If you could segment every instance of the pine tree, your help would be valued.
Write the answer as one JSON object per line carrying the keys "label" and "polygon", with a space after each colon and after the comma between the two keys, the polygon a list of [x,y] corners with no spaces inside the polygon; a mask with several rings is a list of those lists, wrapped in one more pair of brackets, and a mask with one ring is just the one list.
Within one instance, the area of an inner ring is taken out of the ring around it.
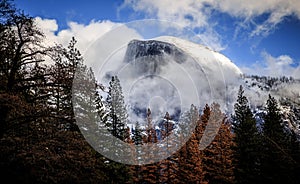
{"label": "pine tree", "polygon": [[[210,144],[210,145],[203,150],[203,157],[202,159],[204,176],[204,180],[209,183],[234,183],[234,170],[233,161],[234,157],[232,148],[234,144],[233,139],[233,133],[232,135],[230,124],[225,122],[225,118],[224,118],[220,127],[217,134],[214,139]],[[204,114],[202,120],[206,121],[204,124],[207,123],[207,117],[214,116],[214,113],[220,111],[218,104],[212,104],[212,112],[206,112],[210,109],[204,108]]]}
{"label": "pine tree", "polygon": [[171,134],[174,127],[173,128],[173,123],[171,122],[171,118],[168,112],[167,111],[164,117],[164,121],[162,125],[162,139],[169,138],[167,137]]}
{"label": "pine tree", "polygon": [[[151,144],[155,143],[159,142],[158,141],[155,129],[152,122],[151,110],[148,107],[147,112],[146,125],[146,129],[145,131],[146,135],[143,140],[143,144],[148,146],[143,150],[143,151],[145,155],[143,155],[144,159],[146,159],[148,163],[149,162],[154,162],[153,158],[156,154],[156,151]],[[158,164],[156,163],[150,163],[152,164],[148,164],[140,166],[140,176],[139,183],[153,183],[153,184],[158,182],[159,176]]]}
{"label": "pine tree", "polygon": [[122,90],[120,82],[117,76],[113,76],[110,82],[110,85],[108,94],[107,103],[109,107],[109,112],[108,119],[106,123],[106,125],[113,136],[114,136],[120,139],[120,140],[124,140],[127,124],[127,117],[128,117],[125,104],[124,97],[122,93]]}
{"label": "pine tree", "polygon": [[141,145],[143,141],[142,132],[142,130],[140,126],[139,122],[136,122],[133,135],[133,138],[132,138],[135,145]]}
{"label": "pine tree", "polygon": [[[75,124],[72,101],[72,88],[76,70],[81,73],[85,75],[85,78],[89,77],[91,80],[95,77],[88,75],[86,66],[83,66],[83,59],[79,51],[76,47],[77,42],[73,36],[67,49],[60,46],[57,46],[54,53],[52,57],[55,63],[51,68],[52,77],[50,79],[49,85],[51,85],[51,89],[52,97],[49,101],[49,104],[54,107],[53,112],[54,112],[58,122],[60,123],[60,127],[66,130],[74,130],[78,131],[78,127]],[[79,71],[83,69],[87,71]]]}
{"label": "pine tree", "polygon": [[[127,117],[128,117],[126,108],[124,98],[120,81],[117,76],[113,76],[109,84],[109,89],[108,96],[106,100],[106,104],[108,107],[108,111],[106,122],[103,122],[108,131],[114,136],[122,141],[126,141],[127,134],[128,130],[127,125]],[[114,183],[123,183],[127,182],[131,180],[131,176],[129,175],[130,171],[130,167],[124,164],[119,163],[109,160],[108,166],[112,172],[110,176],[112,178],[119,174],[119,176]],[[116,145],[118,148],[117,142],[113,141],[114,142],[106,143],[109,147],[107,148],[115,150]],[[123,153],[113,152],[111,150],[107,150],[112,154],[118,155],[122,155]],[[126,159],[125,157],[121,159]],[[119,150],[122,151],[124,150]]]}
{"label": "pine tree", "polygon": [[[95,142],[97,136],[95,132],[102,127],[99,123],[101,121],[106,117],[104,104],[102,102],[102,98],[98,91],[99,88],[92,69],[84,65],[79,65],[76,70],[75,79],[73,83],[73,90],[72,95],[74,101],[70,102],[68,98],[62,98],[58,96],[52,102],[58,102],[55,100],[62,101],[68,101],[66,102],[62,102],[58,104],[60,107],[60,111],[58,115],[55,111],[55,117],[59,119],[60,129],[69,130],[65,123],[60,123],[60,121],[64,121],[68,122],[68,118],[67,120],[60,116],[64,115],[68,117],[73,115],[68,112],[69,108],[73,106],[73,109],[76,114],[76,122],[80,130],[86,132],[85,135],[89,137],[89,140],[93,140]],[[62,91],[61,94],[62,96],[66,97],[65,91]],[[68,104],[68,103],[73,103],[69,106],[63,106],[63,104]],[[56,110],[59,106],[54,106]],[[57,90],[54,94],[60,89],[54,89]]]}
{"label": "pine tree", "polygon": [[266,113],[264,117],[264,121],[263,128],[264,136],[272,140],[269,141],[273,141],[273,142],[278,144],[283,142],[285,140],[285,136],[286,136],[284,132],[283,122],[281,117],[279,108],[276,99],[270,95],[269,94],[269,99],[267,100],[266,109]]}
{"label": "pine tree", "polygon": [[162,139],[164,139],[166,141],[164,147],[164,152],[165,155],[172,155],[169,157],[159,162],[159,167],[158,169],[160,173],[159,180],[160,183],[165,183],[167,182],[176,183],[177,181],[176,175],[178,170],[177,158],[173,155],[170,154],[170,149],[174,143],[175,145],[176,143],[169,140],[169,137],[172,132],[173,128],[174,130],[174,125],[171,121],[171,118],[168,112],[167,111],[164,117],[164,121],[162,125]]}
{"label": "pine tree", "polygon": [[281,117],[279,108],[276,99],[270,95],[266,104],[266,113],[264,116],[263,133],[264,143],[263,148],[262,167],[262,171],[263,181],[267,183],[292,183],[290,175],[292,174],[290,170],[293,160],[289,154],[288,147],[289,143],[288,141],[288,137],[284,129],[283,122]]}
{"label": "pine tree", "polygon": [[[189,139],[187,141],[175,155],[175,157],[178,157],[178,169],[177,176],[179,183],[203,183],[204,176],[202,162],[203,153],[199,150],[199,139],[201,132],[199,128],[200,125],[198,109],[192,104],[189,111],[185,112],[180,122],[179,127],[181,132],[182,140],[183,142],[187,138]],[[189,138],[187,137],[192,130],[193,132]],[[191,128],[196,126],[197,127],[193,130]]]}
{"label": "pine tree", "polygon": [[132,129],[132,139],[134,146],[135,144],[133,151],[132,156],[134,156],[136,163],[136,165],[133,165],[129,166],[129,172],[131,175],[131,181],[128,183],[142,183],[142,182],[144,178],[142,175],[142,166],[139,165],[140,161],[140,158],[143,157],[142,153],[141,146],[143,143],[142,130],[140,126],[139,122],[136,122],[134,129]]}
{"label": "pine tree", "polygon": [[258,130],[256,126],[256,121],[252,113],[247,99],[244,93],[242,86],[240,86],[237,101],[234,106],[235,113],[232,117],[233,121],[232,123],[235,136],[234,137],[234,141],[236,145],[235,148],[235,156],[236,160],[235,167],[235,174],[237,183],[254,183],[259,181],[259,176],[260,170],[259,166],[260,158],[259,152],[260,154],[259,145],[260,145],[259,138],[259,134]]}
{"label": "pine tree", "polygon": [[148,108],[147,111],[147,120],[146,118],[147,125],[146,129],[147,139],[145,142],[146,143],[156,143],[158,140],[155,129],[155,127],[153,127],[151,112],[150,108]]}

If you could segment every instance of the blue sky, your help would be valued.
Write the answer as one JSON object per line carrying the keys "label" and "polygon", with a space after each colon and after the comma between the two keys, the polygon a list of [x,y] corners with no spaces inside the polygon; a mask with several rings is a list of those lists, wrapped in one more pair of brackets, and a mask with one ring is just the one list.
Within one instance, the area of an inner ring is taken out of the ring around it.
{"label": "blue sky", "polygon": [[225,0],[221,1],[208,0],[204,1],[190,0],[183,1],[165,0],[161,1],[157,0],[136,0],[94,1],[64,0],[60,1],[52,0],[15,0],[15,5],[33,17],[38,17],[43,26],[49,29],[50,38],[59,38],[64,42],[63,36],[73,34],[77,37],[79,42],[84,39],[81,46],[83,49],[90,39],[85,38],[84,33],[86,28],[91,33],[93,29],[104,32],[110,30],[113,26],[130,21],[151,18],[172,21],[192,30],[203,39],[206,44],[215,50],[219,51],[229,58],[246,73],[265,75],[291,75],[295,77],[300,77],[299,71],[300,53],[300,4],[298,0],[270,0],[266,2],[254,1]]}
{"label": "blue sky", "polygon": [[60,1],[52,0],[42,0],[44,1],[36,0],[30,0],[26,1],[22,0],[15,0],[17,7],[23,10],[27,13],[34,17],[38,16],[43,18],[54,19],[58,21],[59,25],[59,29],[64,29],[68,27],[67,22],[71,21],[75,21],[79,23],[88,24],[92,20],[102,20],[121,21],[117,17],[117,12],[118,8],[122,3],[122,1],[93,1],[71,0],[64,0]]}

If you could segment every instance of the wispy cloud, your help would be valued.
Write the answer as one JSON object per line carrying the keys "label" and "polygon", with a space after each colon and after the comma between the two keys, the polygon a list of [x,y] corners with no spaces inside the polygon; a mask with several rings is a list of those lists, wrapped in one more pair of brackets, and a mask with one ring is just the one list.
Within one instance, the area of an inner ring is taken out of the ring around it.
{"label": "wispy cloud", "polygon": [[[300,1],[296,0],[282,0],[254,1],[226,0],[219,1],[215,0],[194,0],[176,1],[176,3],[172,0],[166,0],[162,1],[158,0],[125,0],[123,4],[120,8],[129,7],[135,12],[145,14],[145,18],[156,18],[175,22],[193,29],[199,27],[204,28],[205,32],[203,34],[207,36],[211,33],[214,36],[220,37],[217,32],[213,31],[213,26],[210,21],[211,14],[211,10],[216,10],[220,12],[228,14],[233,17],[237,18],[237,22],[232,24],[236,27],[235,37],[242,32],[247,31],[249,37],[261,36],[263,37],[267,36],[283,21],[286,16],[294,15],[300,19]],[[209,46],[216,50],[221,49],[224,47],[214,48],[214,44],[218,46],[223,45],[220,38],[212,42],[208,42]],[[264,21],[258,22],[255,21],[256,18],[267,14],[267,15]]]}
{"label": "wispy cloud", "polygon": [[[241,21],[240,26],[245,28],[246,24],[254,26],[253,30],[249,30],[250,32],[250,36],[267,36],[277,25],[283,21],[285,16],[294,15],[300,19],[300,2],[297,0],[288,0],[290,1],[283,0],[279,0],[257,1],[248,1],[232,0],[228,0],[218,1],[210,0],[209,3],[214,8],[222,12],[227,13],[232,16],[240,19]],[[253,21],[258,17],[264,15],[264,13],[268,15],[265,21],[259,22]],[[250,28],[247,25],[246,28]]]}
{"label": "wispy cloud", "polygon": [[171,0],[163,0],[165,1],[157,0],[125,0],[121,7],[130,7],[136,12],[144,12],[146,18],[156,18],[165,20],[172,21],[182,24],[184,26],[189,26],[193,27],[200,26],[207,26],[207,12],[202,11],[204,4],[197,1],[192,0],[178,1],[175,2]]}
{"label": "wispy cloud", "polygon": [[172,0],[163,0],[165,1],[157,0],[125,0],[123,4],[120,8],[122,11],[122,8],[129,7],[136,13],[144,13],[144,18],[156,18],[162,20],[166,20],[171,22],[175,22],[183,27],[187,27],[191,29],[200,28],[204,30],[197,34],[202,39],[202,43],[214,50],[219,51],[224,49],[225,47],[223,44],[219,34],[213,28],[216,24],[211,24],[208,19],[210,18],[211,14],[211,8],[203,1],[188,0],[182,1],[176,1],[176,3]]}
{"label": "wispy cloud", "polygon": [[283,76],[290,76],[295,78],[300,79],[300,66],[296,67],[291,66],[295,63],[295,62],[293,58],[292,58],[288,55],[281,55],[277,57],[275,57],[264,51],[264,52],[261,53],[262,57],[262,60],[257,62],[254,64],[250,66],[244,67],[241,68],[244,73],[249,74],[278,77]]}

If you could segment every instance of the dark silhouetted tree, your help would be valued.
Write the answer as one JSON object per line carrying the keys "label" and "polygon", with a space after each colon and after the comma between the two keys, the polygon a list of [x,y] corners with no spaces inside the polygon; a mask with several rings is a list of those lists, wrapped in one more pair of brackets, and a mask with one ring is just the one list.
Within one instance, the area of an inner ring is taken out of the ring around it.
{"label": "dark silhouetted tree", "polygon": [[[87,77],[91,80],[94,79],[93,72],[89,71],[91,73],[88,75],[86,66],[83,66],[83,59],[79,51],[76,47],[76,41],[74,37],[73,37],[70,42],[67,49],[59,46],[58,45],[52,57],[55,62],[56,63],[52,66],[51,71],[52,75],[50,79],[49,84],[51,87],[51,98],[49,101],[50,106],[51,106],[53,111],[52,113],[57,119],[60,123],[60,127],[63,129],[75,131],[75,130],[79,130],[75,123],[72,100],[72,88],[73,82],[75,75],[76,69]],[[81,71],[79,70],[86,69],[86,71]],[[94,80],[93,84],[94,86],[96,82]]]}
{"label": "dark silhouetted tree", "polygon": [[232,117],[233,122],[232,123],[235,136],[234,137],[235,146],[234,150],[236,162],[235,165],[235,174],[237,183],[257,183],[260,179],[260,143],[259,134],[258,130],[256,126],[256,121],[252,113],[250,108],[249,103],[244,93],[242,86],[241,85],[238,92],[238,96],[237,101],[234,106],[234,114]]}
{"label": "dark silhouetted tree", "polygon": [[[12,110],[8,104],[1,104],[1,108],[0,119],[1,123],[0,138],[9,129],[13,127],[23,127],[22,123],[28,125],[29,122],[36,121],[41,115],[43,105],[40,103],[44,102],[47,95],[42,91],[45,87],[45,66],[43,65],[44,57],[50,49],[43,46],[43,34],[37,27],[33,18],[16,9],[14,5],[9,0],[4,0],[0,2],[0,83],[0,94],[12,100],[18,100],[10,103],[18,105],[14,108],[21,109],[22,113],[16,113],[13,118],[9,118]],[[14,124],[18,121],[18,125]]]}
{"label": "dark silhouetted tree", "polygon": [[277,101],[275,98],[269,95],[266,105],[266,113],[264,116],[263,133],[264,143],[263,148],[262,167],[262,171],[263,181],[266,183],[292,183],[291,178],[291,165],[294,161],[290,155],[288,148],[289,142],[287,133],[284,128],[283,123]]}

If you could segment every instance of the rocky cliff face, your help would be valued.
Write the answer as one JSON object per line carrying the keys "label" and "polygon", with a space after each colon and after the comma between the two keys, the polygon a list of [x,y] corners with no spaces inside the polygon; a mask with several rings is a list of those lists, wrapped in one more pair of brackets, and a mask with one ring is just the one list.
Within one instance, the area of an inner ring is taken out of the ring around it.
{"label": "rocky cliff face", "polygon": [[128,45],[124,59],[124,63],[130,63],[134,65],[137,73],[135,74],[158,75],[161,73],[162,68],[166,66],[170,60],[174,61],[179,64],[184,63],[188,56],[181,49],[177,48],[174,44],[153,40],[139,41],[141,40],[132,40]]}
{"label": "rocky cliff face", "polygon": [[124,61],[127,62],[138,59],[143,57],[154,56],[161,56],[161,57],[165,54],[172,56],[175,60],[176,62],[180,63],[184,62],[187,56],[184,52],[173,44],[165,42],[154,40],[144,40],[146,41],[138,40],[132,40],[128,45]]}

